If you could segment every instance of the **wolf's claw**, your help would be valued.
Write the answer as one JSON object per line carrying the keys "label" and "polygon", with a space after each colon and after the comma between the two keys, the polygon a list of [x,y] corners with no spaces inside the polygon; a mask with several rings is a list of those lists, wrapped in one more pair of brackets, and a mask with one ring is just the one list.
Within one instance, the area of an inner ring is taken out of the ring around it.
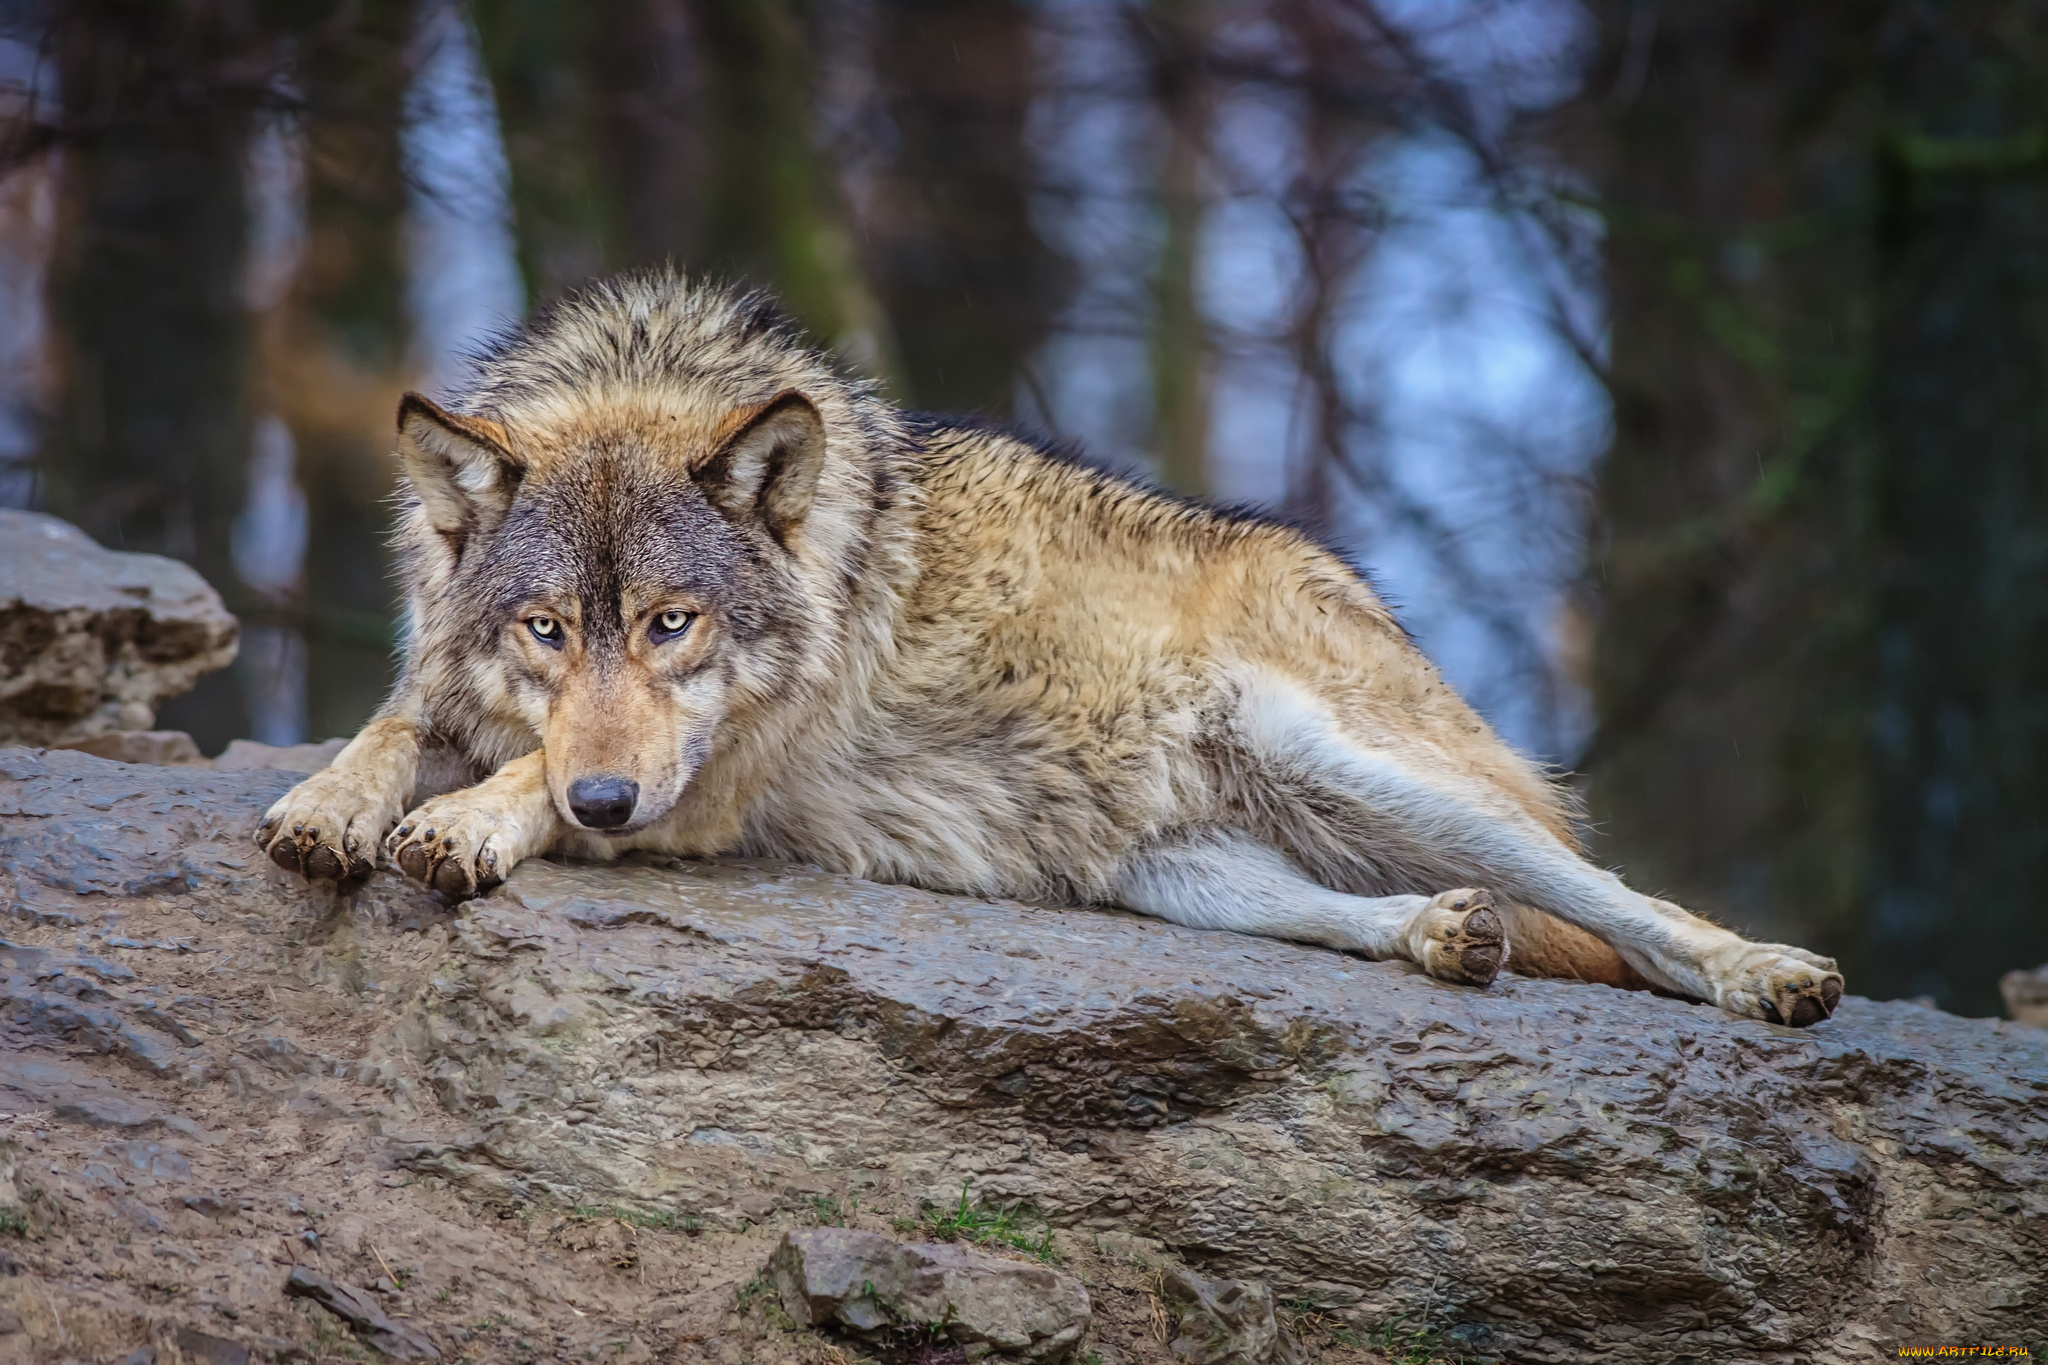
{"label": "wolf's claw", "polygon": [[388,811],[346,775],[330,771],[312,775],[271,807],[254,833],[255,841],[278,866],[313,880],[344,881],[366,876],[375,866],[378,845],[395,812]]}
{"label": "wolf's claw", "polygon": [[437,799],[403,819],[386,844],[391,858],[407,876],[455,901],[487,893],[503,882],[502,860],[494,841],[496,823],[486,812],[458,805],[461,793]]}

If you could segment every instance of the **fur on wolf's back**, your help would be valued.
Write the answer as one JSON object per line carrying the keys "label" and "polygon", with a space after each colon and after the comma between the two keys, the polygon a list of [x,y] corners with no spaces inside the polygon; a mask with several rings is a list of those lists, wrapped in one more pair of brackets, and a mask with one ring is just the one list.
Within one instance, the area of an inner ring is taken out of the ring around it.
{"label": "fur on wolf's back", "polygon": [[[754,567],[764,628],[748,643],[727,722],[678,809],[679,851],[774,855],[938,889],[1080,901],[1105,900],[1121,857],[1158,834],[1202,824],[1273,823],[1266,796],[1233,779],[1227,713],[1242,679],[1271,674],[1313,696],[1362,747],[1402,752],[1479,802],[1531,817],[1568,842],[1573,838],[1565,793],[1499,740],[1448,686],[1350,566],[1291,527],[1187,503],[1067,461],[1017,436],[975,424],[903,415],[800,338],[768,300],[658,273],[614,279],[564,301],[479,359],[477,381],[453,406],[513,432],[531,481],[595,446],[688,480],[733,415],[795,388],[819,408],[828,439],[816,500],[797,534]],[[412,610],[408,670],[431,726],[488,769],[532,747],[532,731],[497,711],[474,646],[475,607],[452,587],[417,507],[405,523]],[[1607,944],[1565,923],[1507,906],[1517,968],[1620,981],[1632,976]]]}

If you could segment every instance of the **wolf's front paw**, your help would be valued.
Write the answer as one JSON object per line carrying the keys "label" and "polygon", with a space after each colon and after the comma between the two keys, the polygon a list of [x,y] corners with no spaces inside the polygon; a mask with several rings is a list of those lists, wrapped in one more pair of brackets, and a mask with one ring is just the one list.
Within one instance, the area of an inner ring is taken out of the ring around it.
{"label": "wolf's front paw", "polygon": [[343,881],[365,876],[375,867],[378,844],[397,815],[396,804],[365,788],[359,780],[346,773],[330,770],[310,776],[272,806],[255,832],[255,840],[279,866],[314,880]]}
{"label": "wolf's front paw", "polygon": [[1502,921],[1492,907],[1492,895],[1486,890],[1456,889],[1436,895],[1418,915],[1408,934],[1414,960],[1437,979],[1478,986],[1490,985],[1507,959],[1508,946]]}
{"label": "wolf's front paw", "polygon": [[435,798],[405,816],[388,840],[387,852],[407,876],[455,900],[486,894],[500,884],[518,859],[503,836],[503,815],[475,802],[467,792]]}
{"label": "wolf's front paw", "polygon": [[1833,960],[1787,945],[1752,945],[1717,979],[1716,1003],[1733,1014],[1805,1028],[1831,1016],[1843,994],[1844,982]]}

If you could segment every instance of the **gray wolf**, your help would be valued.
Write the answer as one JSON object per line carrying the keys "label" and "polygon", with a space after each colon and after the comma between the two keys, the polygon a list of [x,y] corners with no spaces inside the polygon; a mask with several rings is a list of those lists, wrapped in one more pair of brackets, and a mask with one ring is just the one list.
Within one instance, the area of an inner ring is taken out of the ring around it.
{"label": "gray wolf", "polygon": [[[982,425],[901,413],[796,336],[767,300],[658,273],[604,282],[558,305],[481,357],[476,382],[446,407],[407,394],[397,416],[405,492],[398,534],[407,604],[403,673],[388,701],[336,760],[274,805],[256,835],[278,864],[318,879],[361,876],[384,850],[404,873],[454,898],[483,893],[538,853],[605,859],[629,850],[775,857],[947,892],[1122,907],[1189,925],[1261,934],[1410,962],[1442,980],[1484,987],[1503,969],[1659,989],[1769,1021],[1808,1026],[1832,1013],[1843,987],[1832,961],[1793,947],[1757,943],[1635,890],[1580,855],[1563,791],[1498,738],[1445,683],[1357,572],[1294,529],[1166,498]],[[452,765],[462,786],[437,795],[421,774]]]}

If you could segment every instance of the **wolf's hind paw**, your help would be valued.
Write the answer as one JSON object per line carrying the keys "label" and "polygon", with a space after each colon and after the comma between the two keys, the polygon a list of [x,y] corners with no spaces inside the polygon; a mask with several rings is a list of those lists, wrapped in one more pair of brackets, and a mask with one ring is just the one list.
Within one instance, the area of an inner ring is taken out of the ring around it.
{"label": "wolf's hind paw", "polygon": [[1436,895],[1418,916],[1411,936],[1416,948],[1415,959],[1433,978],[1476,986],[1490,985],[1507,959],[1508,947],[1504,927],[1488,890],[1458,889]]}
{"label": "wolf's hind paw", "polygon": [[455,900],[486,894],[500,885],[511,867],[495,843],[496,822],[489,814],[440,797],[406,816],[388,838],[387,852],[408,877]]}
{"label": "wolf's hind paw", "polygon": [[323,772],[309,777],[271,807],[256,830],[255,841],[278,866],[313,880],[346,881],[366,876],[375,867],[378,844],[395,813],[343,773]]}
{"label": "wolf's hind paw", "polygon": [[1807,1027],[1831,1017],[1843,994],[1844,982],[1832,959],[1782,945],[1757,945],[1723,981],[1718,1003],[1729,1012],[1778,1024]]}

